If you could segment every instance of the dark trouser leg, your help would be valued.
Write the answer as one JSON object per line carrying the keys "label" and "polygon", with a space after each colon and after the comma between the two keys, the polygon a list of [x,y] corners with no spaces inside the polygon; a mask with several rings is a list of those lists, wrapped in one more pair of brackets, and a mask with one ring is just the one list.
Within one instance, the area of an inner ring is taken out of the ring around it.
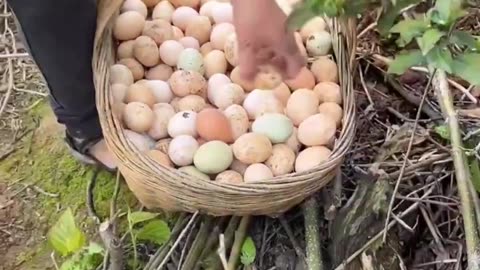
{"label": "dark trouser leg", "polygon": [[46,79],[51,95],[51,104],[59,122],[65,125],[69,134],[77,139],[94,140],[102,137],[97,111],[95,105],[95,93],[91,63],[96,22],[96,0],[7,0],[21,27],[31,54]]}

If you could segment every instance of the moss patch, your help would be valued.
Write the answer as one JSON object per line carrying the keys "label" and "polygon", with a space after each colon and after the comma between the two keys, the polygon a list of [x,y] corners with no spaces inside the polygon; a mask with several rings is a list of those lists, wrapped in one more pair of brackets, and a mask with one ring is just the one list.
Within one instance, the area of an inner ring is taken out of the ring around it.
{"label": "moss patch", "polygon": [[[51,251],[46,241],[45,236],[58,217],[67,207],[71,207],[76,215],[77,222],[84,231],[89,234],[89,239],[93,238],[97,230],[96,226],[87,215],[85,205],[87,184],[94,174],[94,168],[85,166],[73,158],[63,141],[64,132],[62,126],[58,124],[48,104],[44,103],[37,106],[24,121],[32,132],[25,136],[16,146],[17,151],[0,163],[0,181],[11,185],[18,190],[25,185],[35,186],[51,194],[56,194],[56,197],[38,193],[32,201],[28,200],[24,208],[23,219],[25,228],[31,230],[33,245],[16,257],[22,265],[22,269],[48,269],[43,262],[41,267],[37,264],[45,260]],[[98,176],[94,192],[95,196],[95,204],[97,212],[101,217],[109,216],[109,206],[115,184],[115,175],[102,171]],[[136,201],[133,195],[127,191],[126,186],[122,186],[122,191],[119,195],[118,207],[125,208],[127,204],[134,205]]]}

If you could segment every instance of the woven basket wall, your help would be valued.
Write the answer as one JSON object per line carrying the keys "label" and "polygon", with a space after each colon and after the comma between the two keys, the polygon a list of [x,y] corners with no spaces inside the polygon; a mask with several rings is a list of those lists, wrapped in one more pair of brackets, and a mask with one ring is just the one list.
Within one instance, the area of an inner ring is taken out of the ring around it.
{"label": "woven basket wall", "polygon": [[218,216],[225,215],[274,215],[282,213],[301,202],[307,197],[319,190],[330,182],[343,162],[344,156],[348,150],[354,136],[355,126],[355,118],[354,95],[352,87],[352,76],[355,42],[354,24],[350,21],[333,20],[330,26],[333,39],[334,56],[339,68],[340,85],[343,91],[343,101],[344,115],[342,128],[339,132],[329,161],[314,169],[301,173],[295,173],[253,184],[234,185],[222,184],[212,181],[207,181],[179,174],[176,170],[163,167],[138,151],[126,138],[123,133],[121,124],[112,107],[109,80],[109,67],[115,63],[115,54],[116,44],[112,36],[112,23],[118,15],[122,0],[99,0],[97,31],[94,52],[93,66],[95,78],[97,105],[103,131],[107,144],[119,162],[119,169],[124,176],[129,187],[138,199],[149,208],[160,208],[170,211],[200,212]]}

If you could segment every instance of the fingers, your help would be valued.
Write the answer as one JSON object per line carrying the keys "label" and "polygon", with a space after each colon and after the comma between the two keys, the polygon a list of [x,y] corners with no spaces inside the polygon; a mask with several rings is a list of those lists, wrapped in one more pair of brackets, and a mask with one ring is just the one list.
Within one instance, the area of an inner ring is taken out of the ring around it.
{"label": "fingers", "polygon": [[240,75],[244,80],[253,81],[255,77],[258,72],[258,65],[257,58],[253,49],[248,47],[245,47],[239,51],[239,57]]}

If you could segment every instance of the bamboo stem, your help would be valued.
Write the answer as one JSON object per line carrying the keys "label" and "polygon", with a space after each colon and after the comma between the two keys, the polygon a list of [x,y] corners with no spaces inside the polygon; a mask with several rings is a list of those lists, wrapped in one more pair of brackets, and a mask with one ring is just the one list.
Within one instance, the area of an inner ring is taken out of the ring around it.
{"label": "bamboo stem", "polygon": [[306,258],[308,270],[323,270],[324,268],[321,251],[319,235],[319,229],[318,212],[317,203],[314,197],[312,197],[306,201],[303,206],[304,215],[306,247]]}
{"label": "bamboo stem", "polygon": [[236,232],[235,233],[235,237],[231,252],[230,253],[229,259],[228,261],[227,270],[235,270],[236,268],[237,262],[240,256],[242,246],[246,236],[249,223],[250,223],[251,216],[244,216],[241,221],[239,226]]}
{"label": "bamboo stem", "polygon": [[[470,174],[463,149],[464,149],[460,132],[460,127],[457,119],[452,97],[448,84],[446,73],[442,70],[436,70],[433,80],[434,88],[450,131],[450,137],[452,148],[451,154],[453,159],[458,190],[461,201],[461,207],[464,223],[466,244],[467,246],[468,270],[476,270],[480,268],[480,240],[477,228],[478,228],[477,220],[475,216],[473,196],[477,194],[472,194],[469,186],[470,178]],[[430,66],[430,73],[434,69]]]}

